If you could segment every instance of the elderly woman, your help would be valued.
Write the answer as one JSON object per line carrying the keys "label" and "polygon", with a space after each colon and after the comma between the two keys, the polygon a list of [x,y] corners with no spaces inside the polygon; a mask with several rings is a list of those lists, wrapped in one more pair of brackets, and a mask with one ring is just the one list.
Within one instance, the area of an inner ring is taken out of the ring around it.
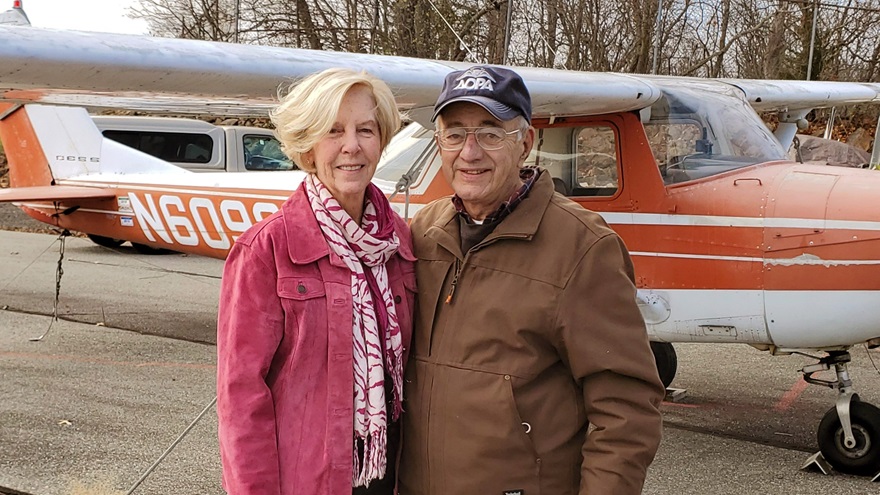
{"label": "elderly woman", "polygon": [[410,339],[415,282],[410,234],[404,221],[393,213],[385,196],[370,182],[382,152],[401,122],[392,93],[385,83],[367,74],[333,68],[307,77],[292,89],[271,115],[286,154],[310,174],[278,211],[243,234],[231,250],[224,269],[218,323],[218,417],[224,487],[230,495],[357,494],[393,494],[402,396],[402,372]]}

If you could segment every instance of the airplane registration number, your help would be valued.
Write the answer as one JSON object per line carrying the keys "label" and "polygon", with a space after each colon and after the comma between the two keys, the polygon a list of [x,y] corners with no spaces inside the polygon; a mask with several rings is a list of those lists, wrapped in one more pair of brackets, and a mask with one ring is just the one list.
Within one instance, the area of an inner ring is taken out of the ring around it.
{"label": "airplane registration number", "polygon": [[229,249],[239,234],[279,209],[278,204],[262,201],[255,201],[249,206],[240,200],[232,199],[223,199],[216,202],[209,198],[194,196],[187,200],[175,195],[161,194],[156,198],[150,193],[136,193],[130,192],[128,198],[119,198],[120,211],[129,210],[133,213],[146,238],[155,243],[157,237],[166,243],[171,244],[177,243],[184,246],[196,246],[203,242],[211,248],[222,250]]}

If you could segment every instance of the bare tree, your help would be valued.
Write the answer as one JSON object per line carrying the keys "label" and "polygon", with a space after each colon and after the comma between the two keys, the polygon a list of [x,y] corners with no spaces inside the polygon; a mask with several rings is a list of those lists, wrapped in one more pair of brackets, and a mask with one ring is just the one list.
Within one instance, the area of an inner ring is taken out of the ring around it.
{"label": "bare tree", "polygon": [[[817,23],[812,71],[814,78],[875,81],[880,79],[880,9],[874,0],[820,0],[817,10],[815,0],[540,0],[526,1],[494,0],[141,0],[131,14],[146,19],[154,35],[225,41],[233,39],[237,28],[241,42],[319,49],[401,55],[437,59],[500,63],[507,52],[509,63],[530,66],[563,66],[569,69],[647,73],[656,62],[661,74],[729,77],[805,79],[815,9]],[[234,15],[236,1],[240,4],[240,17],[237,26]],[[511,23],[506,15],[511,5]]]}
{"label": "bare tree", "polygon": [[234,0],[140,0],[138,6],[132,8],[132,14],[147,20],[151,34],[161,36],[219,41],[231,41],[234,33]]}

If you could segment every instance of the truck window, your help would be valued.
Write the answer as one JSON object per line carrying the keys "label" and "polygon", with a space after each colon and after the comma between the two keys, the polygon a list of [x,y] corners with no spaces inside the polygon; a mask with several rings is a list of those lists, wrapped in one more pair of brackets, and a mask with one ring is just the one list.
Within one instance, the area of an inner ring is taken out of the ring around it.
{"label": "truck window", "polygon": [[245,135],[243,138],[243,147],[245,168],[250,171],[254,170],[277,170],[286,171],[299,169],[282,151],[278,140],[273,137],[262,135]]}
{"label": "truck window", "polygon": [[203,134],[168,132],[115,130],[106,130],[102,133],[107,138],[136,149],[140,151],[169,162],[199,164],[205,164],[212,160],[213,140],[210,136]]}

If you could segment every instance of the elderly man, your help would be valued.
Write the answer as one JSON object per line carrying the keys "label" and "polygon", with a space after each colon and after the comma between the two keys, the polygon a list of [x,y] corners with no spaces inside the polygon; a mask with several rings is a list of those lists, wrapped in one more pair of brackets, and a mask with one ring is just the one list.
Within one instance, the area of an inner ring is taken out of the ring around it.
{"label": "elderly man", "polygon": [[401,457],[399,489],[400,495],[606,495],[639,493],[661,437],[661,417],[658,409],[663,393],[636,300],[632,265],[621,239],[595,214],[555,193],[549,172],[522,167],[534,144],[530,96],[520,75],[500,67],[480,66],[448,74],[435,108],[436,139],[441,151],[442,169],[456,196],[436,201],[418,213],[412,224],[416,252],[419,296],[414,335],[405,384],[404,446]]}

